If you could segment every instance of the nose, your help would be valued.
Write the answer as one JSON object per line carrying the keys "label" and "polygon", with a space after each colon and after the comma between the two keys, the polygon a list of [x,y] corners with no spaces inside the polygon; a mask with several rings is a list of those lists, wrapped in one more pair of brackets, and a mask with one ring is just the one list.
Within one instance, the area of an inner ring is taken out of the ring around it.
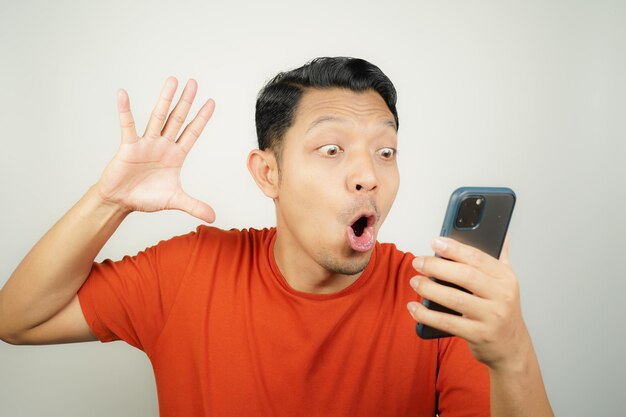
{"label": "nose", "polygon": [[354,154],[351,163],[347,183],[348,191],[362,193],[367,193],[376,190],[378,186],[378,179],[375,165],[372,156],[364,153]]}

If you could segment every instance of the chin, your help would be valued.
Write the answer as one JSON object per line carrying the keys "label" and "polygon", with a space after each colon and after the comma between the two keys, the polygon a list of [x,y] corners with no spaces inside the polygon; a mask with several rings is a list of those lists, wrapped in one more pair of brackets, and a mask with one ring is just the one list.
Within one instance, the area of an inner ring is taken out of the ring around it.
{"label": "chin", "polygon": [[355,275],[361,273],[367,266],[371,257],[371,250],[370,252],[364,253],[354,252],[354,255],[349,257],[339,257],[335,255],[323,254],[319,254],[319,264],[327,270],[327,271],[343,275]]}

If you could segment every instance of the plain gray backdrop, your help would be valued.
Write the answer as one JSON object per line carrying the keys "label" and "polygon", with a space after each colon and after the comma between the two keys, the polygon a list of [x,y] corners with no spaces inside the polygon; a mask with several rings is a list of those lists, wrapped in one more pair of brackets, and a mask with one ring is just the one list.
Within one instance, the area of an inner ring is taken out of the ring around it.
{"label": "plain gray backdrop", "polygon": [[[396,202],[379,237],[415,254],[430,254],[429,241],[438,233],[449,194],[456,187],[466,185],[511,186],[518,194],[518,203],[511,227],[511,258],[521,283],[523,311],[539,356],[547,389],[557,416],[626,415],[624,306],[625,276],[623,268],[626,207],[626,3],[622,1],[296,1],[268,0],[260,2],[11,1],[3,0],[0,15],[0,127],[2,134],[0,153],[0,286],[31,247],[96,180],[119,145],[116,90],[126,87],[141,132],[166,76],[176,75],[182,85],[191,76],[199,82],[199,100],[213,97],[218,105],[213,118],[187,160],[182,173],[185,190],[215,207],[218,228],[274,226],[273,206],[256,187],[245,167],[247,152],[255,146],[254,105],[257,91],[277,72],[294,68],[317,56],[358,55],[378,65],[393,80],[399,93],[401,186]],[[152,371],[145,354],[121,342],[19,348],[0,343],[0,416],[157,416],[158,410]],[[131,215],[104,248],[97,260],[132,254],[163,239],[193,230],[199,222],[182,212]]]}

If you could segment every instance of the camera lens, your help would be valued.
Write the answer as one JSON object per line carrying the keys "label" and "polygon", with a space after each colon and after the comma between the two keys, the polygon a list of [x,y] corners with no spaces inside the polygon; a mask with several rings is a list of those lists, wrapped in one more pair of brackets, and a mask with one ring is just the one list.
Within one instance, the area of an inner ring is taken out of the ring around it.
{"label": "camera lens", "polygon": [[470,196],[461,201],[456,217],[455,224],[458,229],[472,229],[479,226],[484,208],[485,204],[485,200],[483,196]]}

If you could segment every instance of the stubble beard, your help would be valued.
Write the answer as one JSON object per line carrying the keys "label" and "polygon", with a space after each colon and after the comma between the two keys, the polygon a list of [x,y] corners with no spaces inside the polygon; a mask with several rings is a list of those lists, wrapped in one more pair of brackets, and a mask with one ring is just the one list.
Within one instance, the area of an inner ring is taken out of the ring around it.
{"label": "stubble beard", "polygon": [[318,253],[318,263],[326,270],[331,273],[352,276],[363,272],[369,263],[371,256],[371,252],[364,257],[360,257],[353,259],[340,259],[336,254]]}
{"label": "stubble beard", "polygon": [[[372,252],[366,253],[359,253],[349,248],[350,254],[341,255],[334,252],[317,252],[317,258],[318,264],[323,267],[326,271],[336,274],[351,276],[358,274],[364,271],[368,264],[371,258]],[[380,212],[374,200],[367,199],[361,199],[360,201],[356,201],[350,206],[344,209],[339,217],[339,224],[348,224],[351,218],[360,210],[373,210],[376,214],[376,218],[380,219]]]}

